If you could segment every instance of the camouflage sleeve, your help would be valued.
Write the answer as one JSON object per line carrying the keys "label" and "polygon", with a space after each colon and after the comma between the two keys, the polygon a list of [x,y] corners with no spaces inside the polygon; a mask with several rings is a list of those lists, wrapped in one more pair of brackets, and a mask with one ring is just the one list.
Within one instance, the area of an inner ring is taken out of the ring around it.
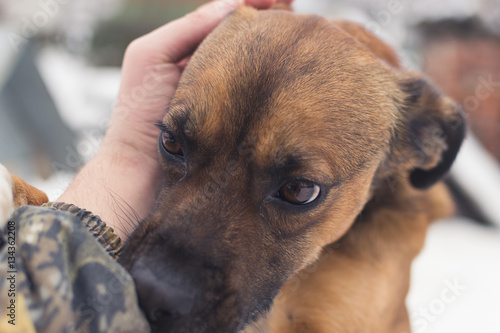
{"label": "camouflage sleeve", "polygon": [[65,211],[29,206],[24,206],[17,210],[0,233],[0,332],[10,333],[19,332],[27,333],[36,332],[87,332],[91,333],[110,332],[149,332],[150,328],[138,305],[132,278],[114,259],[118,256],[121,242],[111,229],[90,213],[75,207],[66,207]]}

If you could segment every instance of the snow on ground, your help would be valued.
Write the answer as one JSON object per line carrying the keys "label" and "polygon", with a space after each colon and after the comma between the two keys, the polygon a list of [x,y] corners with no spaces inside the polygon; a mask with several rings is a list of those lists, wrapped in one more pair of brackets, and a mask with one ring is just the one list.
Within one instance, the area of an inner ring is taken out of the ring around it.
{"label": "snow on ground", "polygon": [[465,333],[473,332],[490,333],[500,333],[500,229],[496,227],[488,227],[479,225],[472,221],[455,218],[434,223],[430,228],[424,249],[413,265],[411,290],[407,302],[413,326],[414,333],[440,333],[444,332]]}

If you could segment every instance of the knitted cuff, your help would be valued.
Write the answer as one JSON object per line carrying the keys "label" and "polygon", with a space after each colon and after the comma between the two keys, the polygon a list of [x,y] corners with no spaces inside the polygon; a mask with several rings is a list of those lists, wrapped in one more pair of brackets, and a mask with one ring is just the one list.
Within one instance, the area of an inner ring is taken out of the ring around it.
{"label": "knitted cuff", "polygon": [[99,216],[95,215],[88,211],[80,208],[72,204],[61,202],[49,202],[42,205],[44,207],[59,211],[66,211],[73,214],[84,223],[92,234],[104,248],[115,260],[119,257],[123,244],[122,240],[114,232],[113,228],[107,226],[106,223],[101,220]]}

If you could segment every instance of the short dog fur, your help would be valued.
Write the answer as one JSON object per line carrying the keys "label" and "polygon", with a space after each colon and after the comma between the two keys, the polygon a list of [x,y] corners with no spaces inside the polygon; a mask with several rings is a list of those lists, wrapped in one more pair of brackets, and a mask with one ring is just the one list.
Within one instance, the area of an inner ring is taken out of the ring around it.
{"label": "short dog fur", "polygon": [[1,163],[0,165],[0,227],[3,227],[14,210],[24,205],[32,205],[39,206],[49,201],[45,193],[30,185],[20,178],[8,172],[8,171]]}
{"label": "short dog fur", "polygon": [[163,176],[162,190],[153,211],[130,237],[120,260],[135,279],[140,303],[155,332],[395,332],[410,332],[405,304],[411,263],[422,247],[428,222],[453,213],[453,204],[440,180],[450,168],[464,137],[465,122],[460,107],[441,93],[423,76],[403,70],[394,51],[360,26],[346,22],[331,22],[315,15],[299,15],[283,10],[261,11],[242,6],[220,25],[199,47],[185,70],[177,91],[160,126],[159,155]]}

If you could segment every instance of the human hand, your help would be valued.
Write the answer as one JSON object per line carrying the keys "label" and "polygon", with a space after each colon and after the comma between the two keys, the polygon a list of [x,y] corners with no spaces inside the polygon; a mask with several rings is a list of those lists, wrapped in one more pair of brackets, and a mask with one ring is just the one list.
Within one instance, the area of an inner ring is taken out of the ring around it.
{"label": "human hand", "polygon": [[[189,57],[200,43],[226,16],[238,6],[243,4],[243,0],[217,0],[203,5],[195,11],[177,20],[173,21],[134,41],[128,47],[124,57],[120,90],[112,116],[110,125],[100,149],[96,155],[79,173],[58,201],[71,203],[88,210],[101,217],[124,240],[135,227],[136,223],[147,215],[152,207],[159,189],[160,171],[156,153],[159,130],[155,125],[156,121],[163,119],[166,108],[174,94],[181,75],[183,66]],[[246,0],[245,4],[261,9],[270,8],[278,0]],[[280,0],[289,3],[293,0]]]}

